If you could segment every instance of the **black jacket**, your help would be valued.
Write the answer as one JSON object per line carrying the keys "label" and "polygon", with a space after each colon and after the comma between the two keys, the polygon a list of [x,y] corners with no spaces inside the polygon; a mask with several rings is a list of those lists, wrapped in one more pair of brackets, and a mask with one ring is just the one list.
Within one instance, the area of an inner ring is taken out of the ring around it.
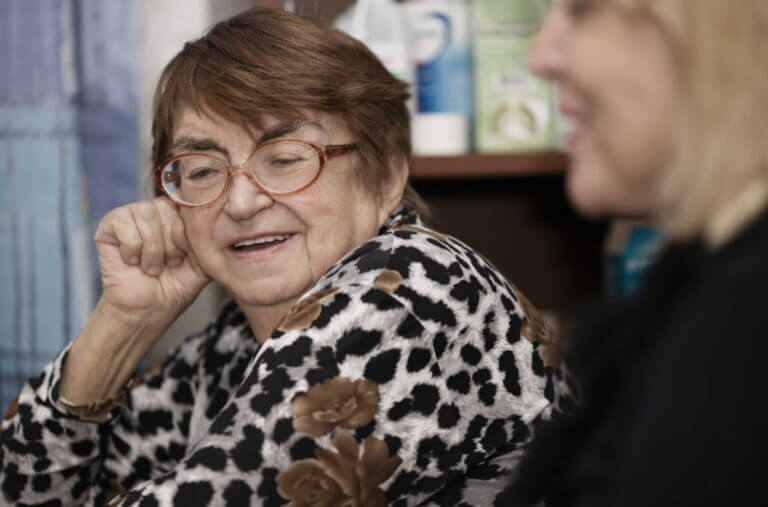
{"label": "black jacket", "polygon": [[544,495],[551,506],[719,506],[768,505],[768,479],[766,473],[768,454],[768,411],[766,407],[766,376],[768,368],[768,215],[763,215],[726,246],[712,252],[699,242],[669,246],[648,275],[644,285],[632,299],[603,307],[572,335],[566,359],[583,389],[583,408],[570,418],[541,426],[507,502],[524,503]]}

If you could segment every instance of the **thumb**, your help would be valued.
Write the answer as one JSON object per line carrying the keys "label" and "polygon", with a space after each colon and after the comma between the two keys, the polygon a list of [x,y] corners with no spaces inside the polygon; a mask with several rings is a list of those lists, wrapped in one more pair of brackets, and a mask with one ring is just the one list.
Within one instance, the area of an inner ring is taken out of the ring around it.
{"label": "thumb", "polygon": [[183,251],[190,263],[190,265],[198,275],[205,278],[209,278],[209,276],[204,272],[199,263],[186,233],[186,228],[182,218],[178,216],[171,227],[171,238],[176,247]]}

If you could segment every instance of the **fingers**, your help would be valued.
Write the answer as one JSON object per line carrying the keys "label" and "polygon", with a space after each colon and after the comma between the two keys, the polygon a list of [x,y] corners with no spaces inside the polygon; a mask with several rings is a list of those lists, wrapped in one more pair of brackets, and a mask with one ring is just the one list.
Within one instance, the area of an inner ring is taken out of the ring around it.
{"label": "fingers", "polygon": [[172,230],[174,222],[178,219],[178,211],[175,205],[162,198],[158,198],[151,201],[133,203],[113,210],[104,217],[97,230],[95,237],[96,242],[110,244],[118,247],[123,262],[132,265],[139,265],[144,272],[152,276],[160,275],[166,265],[179,265],[187,255],[174,243]]}
{"label": "fingers", "polygon": [[133,215],[135,225],[141,237],[142,242],[140,258],[140,264],[143,271],[149,275],[156,276],[160,274],[165,264],[165,253],[166,249],[163,234],[161,221],[157,210],[152,202],[139,202],[129,207]]}
{"label": "fingers", "polygon": [[98,227],[94,238],[97,244],[100,243],[110,244],[118,247],[121,257],[125,263],[134,265],[139,263],[142,244],[141,236],[135,226],[133,216],[128,206],[123,206],[112,210],[103,218]]}
{"label": "fingers", "polygon": [[180,249],[173,240],[173,227],[175,222],[180,219],[177,206],[164,197],[159,197],[152,201],[160,218],[165,250],[166,262],[172,266],[180,264],[184,259],[186,255],[185,250]]}
{"label": "fingers", "polygon": [[191,253],[192,251],[190,243],[187,237],[184,222],[179,217],[172,225],[172,240],[175,246],[182,251]]}
{"label": "fingers", "polygon": [[181,250],[190,262],[191,266],[197,274],[204,277],[208,276],[200,266],[188,239],[185,226],[183,221],[181,218],[177,218],[172,225],[171,232],[172,236],[172,240],[177,248]]}

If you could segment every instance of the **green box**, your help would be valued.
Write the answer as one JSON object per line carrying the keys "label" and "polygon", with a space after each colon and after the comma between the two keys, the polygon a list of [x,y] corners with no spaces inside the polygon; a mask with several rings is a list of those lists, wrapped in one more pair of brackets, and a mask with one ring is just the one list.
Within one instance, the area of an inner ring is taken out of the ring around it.
{"label": "green box", "polygon": [[527,67],[527,56],[537,26],[548,5],[548,0],[520,0],[514,1],[476,0],[474,4],[473,21],[474,82],[475,88],[475,127],[474,138],[476,150],[480,152],[495,152],[553,149],[556,145],[554,90],[550,83],[533,75]]}
{"label": "green box", "polygon": [[473,0],[473,10],[474,24],[477,30],[482,31],[498,27],[508,27],[516,25],[535,26],[542,20],[550,4],[550,0]]}

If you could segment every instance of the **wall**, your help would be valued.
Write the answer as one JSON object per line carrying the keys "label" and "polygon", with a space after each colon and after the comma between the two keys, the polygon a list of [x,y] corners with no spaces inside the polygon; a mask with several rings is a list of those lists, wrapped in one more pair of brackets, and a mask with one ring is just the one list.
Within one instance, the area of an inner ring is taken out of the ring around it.
{"label": "wall", "polygon": [[[141,29],[140,44],[141,48],[140,85],[140,134],[142,158],[139,183],[145,196],[152,196],[154,190],[151,175],[151,112],[154,90],[163,68],[182,48],[186,41],[200,37],[206,29],[220,20],[231,16],[256,4],[254,0],[141,0]],[[202,329],[217,313],[225,297],[224,290],[212,282],[166,333],[164,337],[149,354],[146,362],[150,364],[162,359],[166,350],[187,336]]]}

